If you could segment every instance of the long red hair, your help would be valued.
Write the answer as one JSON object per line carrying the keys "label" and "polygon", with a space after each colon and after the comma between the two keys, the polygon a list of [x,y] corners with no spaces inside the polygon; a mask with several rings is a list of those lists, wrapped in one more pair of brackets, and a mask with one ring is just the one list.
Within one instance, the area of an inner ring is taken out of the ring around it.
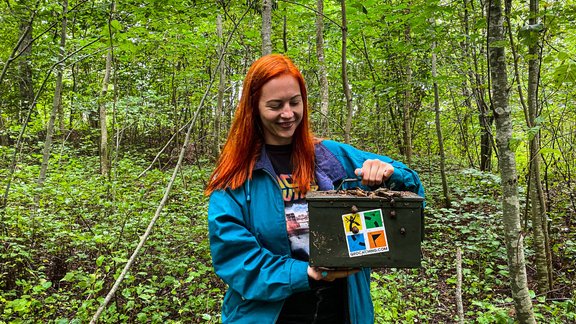
{"label": "long red hair", "polygon": [[285,56],[277,54],[262,56],[252,64],[244,80],[241,96],[228,137],[205,191],[206,196],[214,191],[228,188],[235,189],[239,187],[248,179],[252,179],[252,171],[261,151],[264,140],[258,106],[263,85],[272,79],[285,75],[292,75],[299,84],[304,108],[302,119],[293,136],[292,141],[293,145],[292,160],[295,169],[292,175],[293,181],[304,195],[310,188],[310,184],[314,178],[314,166],[315,160],[313,135],[310,130],[306,87],[304,79],[301,73],[291,60]]}

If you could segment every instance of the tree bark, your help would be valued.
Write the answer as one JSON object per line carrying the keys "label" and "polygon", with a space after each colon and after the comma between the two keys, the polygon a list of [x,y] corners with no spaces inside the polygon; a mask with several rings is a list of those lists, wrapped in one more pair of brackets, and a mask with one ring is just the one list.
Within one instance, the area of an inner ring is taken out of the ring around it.
{"label": "tree bark", "polygon": [[272,53],[271,32],[271,24],[272,0],[262,0],[262,55],[267,55]]}
{"label": "tree bark", "polygon": [[110,15],[108,24],[110,41],[110,45],[107,54],[105,72],[102,84],[99,103],[99,113],[100,135],[100,167],[101,175],[105,176],[109,176],[110,166],[107,123],[106,99],[108,91],[110,78],[113,54],[112,39],[113,36],[111,24],[116,8],[116,4],[114,0],[111,4]]}
{"label": "tree bark", "polygon": [[458,323],[464,324],[464,312],[462,296],[462,272],[463,274],[462,267],[462,252],[460,247],[457,247],[456,258],[457,285],[456,292],[456,302],[458,318]]}
{"label": "tree bark", "polygon": [[503,218],[507,255],[511,284],[512,295],[515,307],[517,320],[521,323],[535,323],[535,320],[528,288],[523,242],[524,238],[521,228],[519,209],[517,181],[517,174],[515,156],[509,145],[512,135],[512,128],[511,110],[508,104],[509,94],[506,65],[505,51],[502,44],[504,40],[502,6],[501,0],[492,0],[489,5],[488,35],[490,76],[491,76],[492,105],[496,122],[496,140],[499,153],[499,165],[501,178]]}
{"label": "tree bark", "polygon": [[329,112],[329,88],[326,67],[324,49],[324,39],[323,35],[324,31],[323,14],[324,16],[323,0],[317,0],[316,27],[316,51],[318,62],[319,83],[320,99],[320,113],[321,113],[319,129],[318,129],[320,136],[329,136],[329,124],[328,120]]}
{"label": "tree bark", "polygon": [[[225,60],[222,60],[219,69],[219,82],[217,100],[217,104],[215,113],[214,124],[214,132],[213,153],[213,157],[216,158],[220,155],[220,135],[222,114],[224,109],[224,95],[225,91],[226,79]],[[217,15],[217,29],[218,39],[223,39],[222,15]],[[220,44],[219,49],[219,54],[223,55],[224,48],[224,44]]]}
{"label": "tree bark", "polygon": [[32,26],[31,21],[22,20],[20,26],[21,33],[24,37],[19,47],[18,52],[21,53],[18,63],[18,81],[20,93],[20,111],[19,122],[23,121],[26,115],[25,108],[30,107],[34,99],[33,78],[33,74],[30,62],[30,56],[32,48],[31,44],[32,42]]}
{"label": "tree bark", "polygon": [[[410,63],[410,60],[406,60],[405,82],[405,86],[403,108],[403,140],[404,154],[406,158],[406,162],[409,166],[411,164],[412,154],[412,141],[410,119],[411,121],[410,106],[412,97],[412,93],[411,89],[412,85],[412,71]],[[407,44],[411,43],[411,39],[410,35],[411,31],[410,26],[406,24],[404,32],[404,38]]]}
{"label": "tree bark", "polygon": [[[530,153],[530,181],[531,185],[529,191],[534,240],[534,248],[536,257],[537,283],[539,293],[544,294],[548,293],[552,288],[552,268],[550,248],[548,240],[548,229],[546,203],[544,197],[540,172],[541,165],[540,150],[541,146],[540,141],[540,131],[535,127],[538,127],[537,120],[540,114],[538,104],[538,92],[540,68],[540,60],[539,45],[537,31],[532,31],[534,37],[530,37],[533,41],[529,46],[528,53],[530,58],[528,62],[528,120],[527,122],[529,129],[533,130],[533,137],[530,141],[529,145]],[[535,26],[538,22],[539,8],[539,4],[537,0],[530,0],[530,11],[529,26]]]}
{"label": "tree bark", "polygon": [[287,20],[286,13],[284,10],[283,23],[283,33],[282,37],[283,41],[283,47],[284,53],[286,53],[288,52],[287,33]]}
{"label": "tree bark", "polygon": [[351,130],[352,126],[353,110],[352,102],[351,93],[348,82],[347,69],[347,28],[346,5],[346,0],[341,0],[342,26],[342,39],[341,62],[341,74],[343,89],[346,101],[347,115],[345,127],[345,132],[344,137],[346,143],[350,143]]}

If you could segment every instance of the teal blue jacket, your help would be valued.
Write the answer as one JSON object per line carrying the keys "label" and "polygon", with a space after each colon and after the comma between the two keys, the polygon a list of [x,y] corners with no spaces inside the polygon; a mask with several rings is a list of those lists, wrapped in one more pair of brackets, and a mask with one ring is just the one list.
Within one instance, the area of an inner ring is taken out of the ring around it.
{"label": "teal blue jacket", "polygon": [[[272,165],[264,151],[254,167],[252,178],[239,188],[216,191],[211,194],[208,213],[209,237],[214,271],[228,286],[222,306],[222,323],[274,323],[279,315],[285,299],[296,292],[310,290],[307,272],[308,263],[292,258],[286,227],[285,207]],[[325,140],[316,145],[316,166],[315,175],[319,190],[331,190],[343,179],[355,177],[354,170],[361,167],[365,159],[378,159],[392,164],[396,170],[386,182],[388,188],[395,190],[410,190],[424,197],[424,190],[417,174],[401,163],[384,156],[358,150],[352,146],[332,141]],[[371,323],[375,320],[370,291],[370,269],[364,269],[348,278],[348,292],[349,314],[351,323]]]}

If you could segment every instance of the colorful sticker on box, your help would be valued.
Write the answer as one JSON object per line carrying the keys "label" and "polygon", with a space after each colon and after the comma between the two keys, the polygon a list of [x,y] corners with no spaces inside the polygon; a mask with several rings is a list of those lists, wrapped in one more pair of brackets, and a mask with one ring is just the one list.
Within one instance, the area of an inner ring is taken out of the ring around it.
{"label": "colorful sticker on box", "polygon": [[342,215],[342,220],[350,257],[354,257],[385,252],[389,251],[388,243],[382,215],[381,209],[377,209],[350,214]]}

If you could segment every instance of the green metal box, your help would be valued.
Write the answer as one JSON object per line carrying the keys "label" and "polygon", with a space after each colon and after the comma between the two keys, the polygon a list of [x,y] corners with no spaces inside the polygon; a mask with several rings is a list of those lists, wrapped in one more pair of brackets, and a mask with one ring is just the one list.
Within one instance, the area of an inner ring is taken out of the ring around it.
{"label": "green metal box", "polygon": [[356,267],[389,268],[415,268],[421,266],[421,244],[424,230],[423,207],[423,198],[411,192],[402,192],[380,189],[370,192],[355,189],[342,191],[324,191],[308,192],[306,199],[308,203],[310,235],[310,266],[333,268]]}

